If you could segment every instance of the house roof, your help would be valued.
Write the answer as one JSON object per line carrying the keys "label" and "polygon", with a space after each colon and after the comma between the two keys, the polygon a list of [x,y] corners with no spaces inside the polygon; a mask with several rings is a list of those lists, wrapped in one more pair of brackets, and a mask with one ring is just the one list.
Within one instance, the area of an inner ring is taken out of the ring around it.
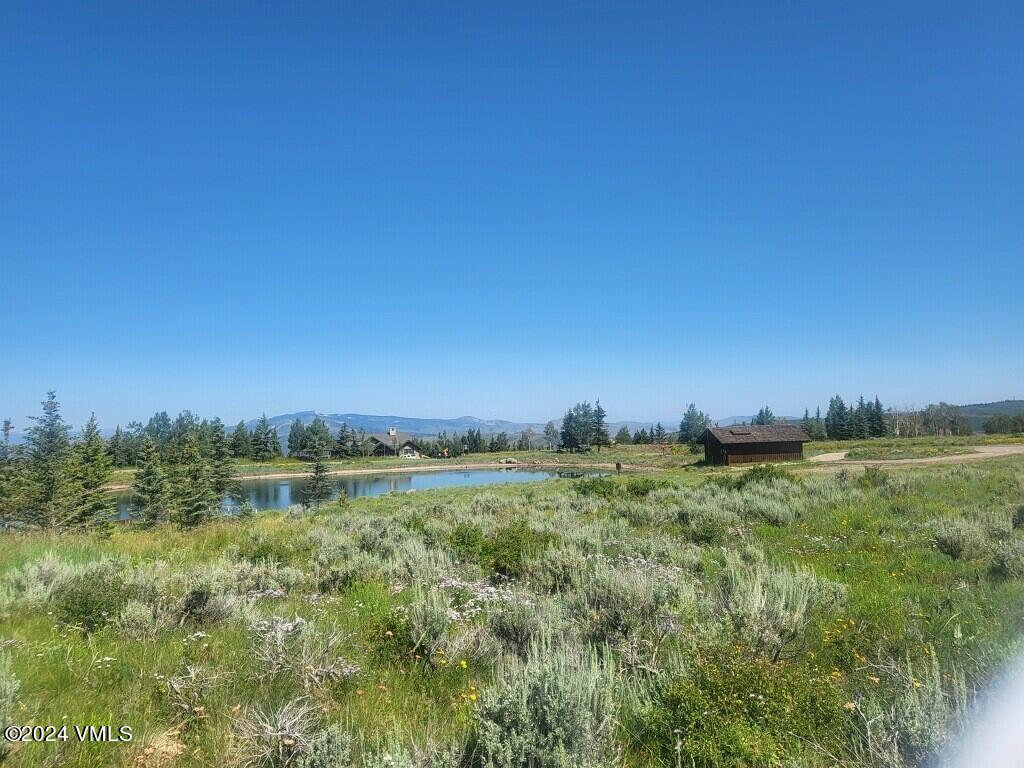
{"label": "house roof", "polygon": [[800,427],[790,424],[778,424],[769,426],[751,425],[735,425],[724,427],[710,427],[705,431],[712,434],[721,444],[735,444],[785,442],[809,442],[810,438]]}
{"label": "house roof", "polygon": [[[371,434],[366,437],[375,443],[383,444],[390,448],[392,445],[392,437],[386,434]],[[406,444],[412,444],[418,448],[418,442],[412,437],[407,434],[397,434],[395,437],[395,445],[401,447]]]}

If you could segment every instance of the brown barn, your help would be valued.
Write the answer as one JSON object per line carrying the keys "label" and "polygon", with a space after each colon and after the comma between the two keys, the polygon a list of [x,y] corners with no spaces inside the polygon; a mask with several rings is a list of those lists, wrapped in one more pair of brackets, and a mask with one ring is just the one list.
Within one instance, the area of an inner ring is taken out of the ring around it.
{"label": "brown barn", "polygon": [[729,464],[773,462],[799,460],[803,459],[803,444],[811,439],[802,429],[794,425],[780,424],[781,425],[755,426],[738,425],[707,428],[699,440],[705,447],[705,461],[711,464]]}

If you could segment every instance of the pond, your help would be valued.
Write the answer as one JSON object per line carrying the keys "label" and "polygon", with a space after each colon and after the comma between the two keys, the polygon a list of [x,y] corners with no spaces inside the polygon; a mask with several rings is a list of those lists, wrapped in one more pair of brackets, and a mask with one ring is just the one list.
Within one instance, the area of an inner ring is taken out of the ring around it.
{"label": "pond", "polygon": [[[332,482],[332,500],[337,498],[343,488],[349,498],[380,495],[392,492],[405,492],[440,488],[534,482],[556,478],[577,478],[603,475],[607,473],[590,471],[519,469],[453,470],[337,476],[329,478]],[[302,502],[302,493],[308,480],[304,477],[273,479],[246,479],[241,481],[241,498],[248,501],[256,510],[284,509]],[[122,520],[130,517],[131,496],[126,492],[117,495],[118,515]]]}

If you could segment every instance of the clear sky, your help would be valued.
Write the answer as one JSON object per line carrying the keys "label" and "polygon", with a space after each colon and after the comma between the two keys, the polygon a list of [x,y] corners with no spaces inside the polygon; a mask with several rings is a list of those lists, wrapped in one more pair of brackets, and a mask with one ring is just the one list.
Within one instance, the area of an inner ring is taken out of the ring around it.
{"label": "clear sky", "polygon": [[718,417],[752,413],[766,403],[778,414],[800,413],[834,394],[880,396],[887,405],[1024,397],[1024,6],[1017,2],[559,3],[282,3],[45,3],[8,0],[0,7],[0,412],[22,427],[48,389],[56,389],[73,424],[95,410],[103,426],[183,408],[228,420],[300,410],[547,420],[579,399],[600,397],[612,419],[674,419],[689,400]]}

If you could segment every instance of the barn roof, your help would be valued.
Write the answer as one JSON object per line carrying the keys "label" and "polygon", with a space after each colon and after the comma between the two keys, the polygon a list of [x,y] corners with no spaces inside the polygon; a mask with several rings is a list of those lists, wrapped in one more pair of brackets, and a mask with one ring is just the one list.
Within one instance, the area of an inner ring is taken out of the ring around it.
{"label": "barn roof", "polygon": [[800,427],[790,424],[764,425],[737,425],[722,427],[709,427],[706,431],[712,434],[721,444],[734,444],[788,442],[794,441],[809,442],[810,438]]}

